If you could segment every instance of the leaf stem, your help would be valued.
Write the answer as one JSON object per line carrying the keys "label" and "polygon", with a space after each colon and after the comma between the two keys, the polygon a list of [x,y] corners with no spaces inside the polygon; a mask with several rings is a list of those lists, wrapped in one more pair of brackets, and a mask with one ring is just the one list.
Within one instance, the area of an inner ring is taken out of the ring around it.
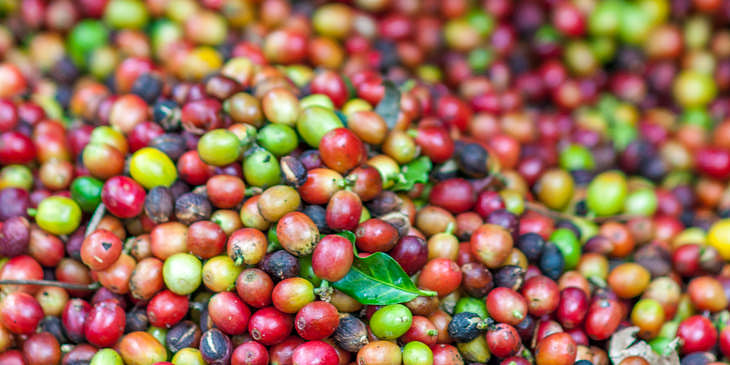
{"label": "leaf stem", "polygon": [[94,290],[100,288],[101,284],[97,282],[89,284],[78,284],[68,283],[50,280],[36,280],[14,279],[7,279],[3,280],[0,280],[0,285],[24,285],[43,286],[47,286],[58,287],[73,290]]}

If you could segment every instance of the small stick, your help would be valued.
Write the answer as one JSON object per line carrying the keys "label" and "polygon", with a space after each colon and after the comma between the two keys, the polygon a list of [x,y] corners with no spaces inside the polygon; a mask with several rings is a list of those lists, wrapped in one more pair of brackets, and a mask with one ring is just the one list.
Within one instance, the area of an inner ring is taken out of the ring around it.
{"label": "small stick", "polygon": [[[12,279],[5,280],[0,280],[0,285],[23,285],[46,286],[58,287],[73,290],[94,290],[100,288],[101,284],[97,282],[89,284],[77,284],[48,280],[34,280]],[[100,203],[95,210],[85,231],[85,237],[88,236],[95,231],[105,213],[106,209],[104,204]]]}
{"label": "small stick", "polygon": [[99,203],[92,216],[87,227],[86,228],[84,237],[88,236],[95,231],[100,222],[104,215],[106,210],[104,203]]}
{"label": "small stick", "polygon": [[545,215],[554,219],[574,220],[583,219],[597,223],[601,223],[609,221],[627,221],[634,218],[643,217],[639,215],[632,215],[626,214],[601,217],[582,217],[558,211],[552,210],[537,203],[525,201],[525,207],[530,210]]}
{"label": "small stick", "polygon": [[581,218],[567,213],[565,213],[549,209],[539,204],[533,202],[529,202],[525,201],[525,207],[530,210],[547,216],[554,219],[573,220]]}
{"label": "small stick", "polygon": [[8,279],[4,280],[0,280],[0,285],[26,285],[43,286],[47,286],[58,287],[73,290],[93,290],[97,289],[101,287],[100,283],[97,282],[89,284],[77,284],[48,280],[35,280],[13,279]]}

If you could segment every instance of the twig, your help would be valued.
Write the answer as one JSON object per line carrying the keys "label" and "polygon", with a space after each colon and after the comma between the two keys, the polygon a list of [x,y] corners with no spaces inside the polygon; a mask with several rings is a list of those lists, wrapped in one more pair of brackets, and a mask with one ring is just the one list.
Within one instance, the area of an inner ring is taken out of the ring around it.
{"label": "twig", "polygon": [[[94,290],[99,288],[102,286],[98,281],[90,284],[76,284],[50,280],[35,280],[13,279],[7,279],[5,280],[0,280],[0,286],[5,285],[24,285],[45,286],[58,287],[73,290]],[[85,237],[88,236],[95,231],[105,213],[106,209],[104,204],[100,203],[95,210],[85,231]]]}
{"label": "twig", "polygon": [[552,210],[536,203],[526,201],[524,204],[526,208],[530,210],[547,216],[554,219],[573,220],[581,218],[577,216],[566,213],[561,212]]}
{"label": "twig", "polygon": [[560,219],[573,221],[581,219],[591,221],[597,223],[601,223],[609,221],[627,221],[634,218],[643,217],[639,215],[632,215],[626,214],[609,216],[599,217],[582,217],[567,213],[552,210],[534,202],[529,202],[525,201],[525,207],[530,210],[547,216],[554,219]]}
{"label": "twig", "polygon": [[616,215],[599,217],[595,217],[591,219],[593,221],[597,223],[601,223],[609,221],[619,221],[623,222],[636,218],[646,217],[641,215],[619,214],[621,215]]}
{"label": "twig", "polygon": [[43,286],[47,286],[58,287],[73,290],[94,290],[100,288],[101,284],[97,282],[89,284],[77,284],[48,280],[35,280],[13,279],[6,279],[4,280],[0,280],[0,285],[26,285]]}
{"label": "twig", "polygon": [[100,222],[104,215],[106,210],[104,203],[99,203],[92,216],[86,228],[84,237],[88,236],[95,231]]}

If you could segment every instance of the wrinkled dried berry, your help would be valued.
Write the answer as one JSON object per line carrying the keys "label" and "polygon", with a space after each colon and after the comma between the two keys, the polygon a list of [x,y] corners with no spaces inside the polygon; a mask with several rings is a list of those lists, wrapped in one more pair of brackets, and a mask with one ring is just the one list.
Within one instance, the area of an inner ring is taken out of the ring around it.
{"label": "wrinkled dried berry", "polygon": [[212,212],[212,205],[204,196],[194,193],[187,193],[180,196],[175,202],[175,215],[178,221],[186,225],[189,225],[195,222],[207,219],[209,218]]}
{"label": "wrinkled dried berry", "polygon": [[448,330],[449,336],[458,342],[468,342],[474,339],[483,333],[486,327],[486,322],[478,314],[471,312],[461,312],[454,315],[448,326]]}

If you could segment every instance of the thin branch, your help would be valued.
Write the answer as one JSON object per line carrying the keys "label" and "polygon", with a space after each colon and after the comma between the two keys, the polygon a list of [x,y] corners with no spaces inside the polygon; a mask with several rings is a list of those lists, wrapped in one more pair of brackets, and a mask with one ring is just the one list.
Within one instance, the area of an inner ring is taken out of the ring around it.
{"label": "thin branch", "polygon": [[88,236],[95,231],[106,211],[104,203],[99,203],[92,216],[86,228],[84,237]]}
{"label": "thin branch", "polygon": [[609,221],[627,221],[634,218],[644,217],[643,216],[626,214],[600,217],[583,217],[550,209],[537,203],[525,201],[525,206],[527,209],[547,216],[553,219],[574,220],[581,219],[591,221],[595,223],[601,223]]}
{"label": "thin branch", "polygon": [[573,220],[581,218],[577,216],[570,214],[552,210],[541,205],[533,202],[529,202],[525,201],[525,207],[530,210],[541,214],[549,217],[555,220],[559,219],[566,220]]}
{"label": "thin branch", "polygon": [[[58,287],[73,290],[96,290],[102,286],[98,281],[90,284],[78,284],[68,283],[50,280],[35,280],[13,279],[8,279],[4,280],[0,280],[0,286],[5,285],[22,285],[45,286]],[[106,209],[104,204],[100,203],[95,210],[85,231],[85,237],[95,231],[105,213]]]}
{"label": "thin branch", "polygon": [[48,280],[34,280],[12,279],[6,279],[4,280],[0,280],[0,285],[26,285],[43,286],[47,286],[58,287],[73,290],[94,290],[100,288],[101,284],[97,282],[89,284],[77,284]]}
{"label": "thin branch", "polygon": [[601,223],[609,221],[618,221],[623,222],[628,221],[635,218],[639,218],[646,217],[641,215],[620,214],[618,215],[607,216],[601,217],[595,217],[591,219],[593,221],[597,223]]}

